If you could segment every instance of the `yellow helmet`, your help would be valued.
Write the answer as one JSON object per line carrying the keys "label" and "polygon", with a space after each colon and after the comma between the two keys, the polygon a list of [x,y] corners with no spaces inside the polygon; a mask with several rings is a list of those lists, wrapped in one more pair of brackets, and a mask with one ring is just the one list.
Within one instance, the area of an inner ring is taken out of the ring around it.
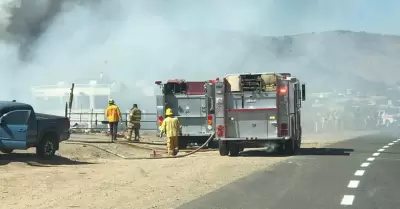
{"label": "yellow helmet", "polygon": [[173,112],[171,108],[167,108],[165,114],[166,116],[170,116],[173,115]]}

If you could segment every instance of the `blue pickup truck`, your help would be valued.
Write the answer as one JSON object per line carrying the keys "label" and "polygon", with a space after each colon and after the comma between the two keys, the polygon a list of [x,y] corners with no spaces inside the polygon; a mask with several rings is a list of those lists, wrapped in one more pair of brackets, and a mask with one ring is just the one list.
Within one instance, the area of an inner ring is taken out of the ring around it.
{"label": "blue pickup truck", "polygon": [[10,153],[17,149],[24,150],[32,147],[36,147],[36,154],[41,157],[48,158],[52,157],[59,148],[60,141],[68,140],[70,136],[70,123],[69,118],[52,115],[36,113],[35,112],[31,105],[17,102],[0,101],[0,152],[6,153]]}

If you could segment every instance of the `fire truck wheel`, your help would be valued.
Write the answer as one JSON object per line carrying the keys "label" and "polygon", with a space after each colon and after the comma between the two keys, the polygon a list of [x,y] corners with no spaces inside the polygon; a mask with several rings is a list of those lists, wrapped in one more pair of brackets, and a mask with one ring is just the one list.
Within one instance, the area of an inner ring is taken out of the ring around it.
{"label": "fire truck wheel", "polygon": [[286,154],[290,155],[294,155],[297,149],[296,150],[298,140],[297,140],[290,139],[286,141],[284,150]]}
{"label": "fire truck wheel", "polygon": [[188,144],[187,138],[183,136],[180,136],[178,139],[178,145],[179,149],[186,149]]}
{"label": "fire truck wheel", "polygon": [[210,141],[207,147],[207,148],[212,149],[217,149],[219,145],[217,142],[218,141],[213,140],[211,141]]}
{"label": "fire truck wheel", "polygon": [[301,148],[302,138],[302,130],[300,126],[299,134],[297,142],[297,149],[299,150]]}
{"label": "fire truck wheel", "polygon": [[180,149],[186,149],[188,144],[187,141],[183,140],[179,140],[178,143],[179,150]]}
{"label": "fire truck wheel", "polygon": [[220,156],[227,156],[229,154],[229,150],[226,142],[219,140],[219,150]]}
{"label": "fire truck wheel", "polygon": [[390,121],[388,120],[386,120],[385,123],[386,128],[389,128],[390,126]]}
{"label": "fire truck wheel", "polygon": [[229,146],[229,152],[230,156],[238,156],[240,152],[240,148],[241,149],[238,145],[234,144],[233,144]]}

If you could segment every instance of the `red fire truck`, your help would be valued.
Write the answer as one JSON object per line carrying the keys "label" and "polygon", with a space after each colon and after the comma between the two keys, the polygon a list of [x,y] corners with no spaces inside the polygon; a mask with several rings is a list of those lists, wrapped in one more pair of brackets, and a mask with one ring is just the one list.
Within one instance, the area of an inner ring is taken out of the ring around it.
{"label": "red fire truck", "polygon": [[[200,145],[206,142],[209,137],[215,132],[214,104],[215,92],[215,82],[219,81],[218,77],[216,80],[204,81],[186,81],[182,79],[171,79],[164,83],[160,81],[156,81],[155,84],[159,85],[161,91],[156,97],[158,127],[160,127],[165,117],[165,109],[170,108],[174,111],[175,116],[179,118],[182,128],[182,134],[179,138],[179,148],[186,148],[188,144],[195,144]],[[214,145],[218,146],[217,142],[211,141],[208,146]]]}
{"label": "red fire truck", "polygon": [[242,74],[232,74],[226,75],[222,81],[215,83],[215,113],[216,137],[219,142],[219,151],[221,156],[229,155],[234,156],[238,155],[245,148],[267,147],[273,144],[280,148],[288,154],[294,154],[296,150],[300,147],[302,131],[301,128],[301,107],[302,103],[305,99],[305,84],[301,84],[298,78],[292,77],[290,73],[244,73]]}

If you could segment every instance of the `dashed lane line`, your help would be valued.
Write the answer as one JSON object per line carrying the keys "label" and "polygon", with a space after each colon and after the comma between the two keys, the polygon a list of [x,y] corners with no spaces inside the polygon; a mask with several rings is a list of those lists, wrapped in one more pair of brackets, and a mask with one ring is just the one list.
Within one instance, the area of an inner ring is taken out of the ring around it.
{"label": "dashed lane line", "polygon": [[[359,166],[365,168],[369,166],[370,164],[369,162],[371,162],[375,160],[375,157],[379,156],[381,152],[385,151],[385,149],[386,149],[398,142],[400,142],[400,139],[397,139],[392,142],[391,142],[384,146],[376,152],[372,154],[373,157],[366,158],[368,162],[366,162],[363,163]],[[355,195],[344,195],[342,199],[340,204],[343,205],[352,205],[354,201],[355,197]],[[358,188],[360,181],[358,180],[352,180],[348,183],[347,187],[353,189]],[[362,176],[365,174],[365,170],[356,170],[356,171],[353,176],[358,176],[356,177]]]}
{"label": "dashed lane line", "polygon": [[367,161],[374,161],[376,159],[372,157],[369,158],[367,158]]}
{"label": "dashed lane line", "polygon": [[341,201],[341,205],[352,205],[355,197],[354,195],[344,195],[344,196]]}
{"label": "dashed lane line", "polygon": [[360,182],[361,181],[355,180],[351,180],[348,185],[348,188],[357,188]]}
{"label": "dashed lane line", "polygon": [[363,176],[365,172],[365,170],[358,170],[353,174],[356,176]]}
{"label": "dashed lane line", "polygon": [[363,163],[362,162],[361,167],[367,167],[371,164],[369,163]]}

